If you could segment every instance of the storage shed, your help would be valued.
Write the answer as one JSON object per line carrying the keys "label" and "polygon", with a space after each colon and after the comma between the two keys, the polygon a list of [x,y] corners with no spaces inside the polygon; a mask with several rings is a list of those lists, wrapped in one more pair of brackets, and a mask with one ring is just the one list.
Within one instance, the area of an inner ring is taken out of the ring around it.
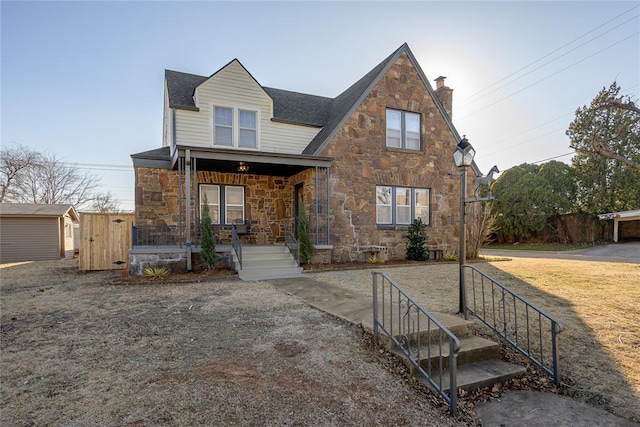
{"label": "storage shed", "polygon": [[68,258],[72,258],[74,254],[74,224],[79,222],[79,215],[71,204],[36,204],[14,203],[0,203],[0,263],[40,260],[50,260]]}

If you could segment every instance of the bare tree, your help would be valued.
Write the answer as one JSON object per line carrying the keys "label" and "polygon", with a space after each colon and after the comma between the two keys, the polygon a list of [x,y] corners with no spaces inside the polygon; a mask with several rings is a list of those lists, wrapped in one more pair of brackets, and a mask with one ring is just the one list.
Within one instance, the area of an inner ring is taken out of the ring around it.
{"label": "bare tree", "polygon": [[483,245],[490,242],[491,235],[497,231],[495,220],[495,215],[492,214],[492,206],[491,202],[483,202],[481,203],[471,203],[467,213],[466,234],[467,238],[466,255],[469,259],[477,258]]}
{"label": "bare tree", "polygon": [[0,192],[1,202],[35,203],[40,204],[72,204],[79,209],[92,207],[98,211],[117,210],[120,206],[111,193],[97,193],[101,183],[99,178],[89,172],[83,172],[77,166],[66,164],[54,154],[42,154],[31,150],[23,146],[17,146],[1,150]]}
{"label": "bare tree", "polygon": [[98,212],[119,212],[120,208],[120,205],[111,192],[106,192],[104,193],[99,193],[94,196],[93,201],[91,205],[91,210]]}
{"label": "bare tree", "polygon": [[41,164],[42,156],[37,152],[33,151],[22,145],[18,145],[0,150],[0,202],[8,201],[17,197],[17,189],[20,185],[22,180],[29,170],[37,168]]}

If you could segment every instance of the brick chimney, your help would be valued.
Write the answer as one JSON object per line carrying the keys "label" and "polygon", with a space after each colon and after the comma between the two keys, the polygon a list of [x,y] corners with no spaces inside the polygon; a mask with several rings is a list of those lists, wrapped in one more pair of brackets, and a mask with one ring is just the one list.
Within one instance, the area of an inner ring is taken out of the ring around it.
{"label": "brick chimney", "polygon": [[452,120],[452,95],[453,89],[445,86],[444,81],[447,78],[444,76],[440,76],[435,79],[436,85],[436,94],[448,115]]}

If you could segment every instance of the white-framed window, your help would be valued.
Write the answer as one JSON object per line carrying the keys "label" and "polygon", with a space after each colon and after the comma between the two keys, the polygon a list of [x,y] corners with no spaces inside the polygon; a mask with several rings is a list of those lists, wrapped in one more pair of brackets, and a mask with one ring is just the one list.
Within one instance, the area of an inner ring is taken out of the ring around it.
{"label": "white-framed window", "polygon": [[232,224],[234,221],[244,223],[244,187],[232,186],[225,186],[225,224]]}
{"label": "white-framed window", "polygon": [[240,186],[229,186],[213,184],[200,184],[200,212],[201,218],[205,203],[209,206],[210,216],[213,224],[224,224],[231,225],[234,221],[243,223],[245,220],[245,208],[244,187]]}
{"label": "white-framed window", "polygon": [[376,216],[378,224],[392,224],[392,187],[382,186],[378,186],[376,189]]}
{"label": "white-framed window", "polygon": [[205,203],[207,206],[208,204],[210,217],[213,224],[220,224],[220,186],[216,185],[200,185],[200,217],[202,218]]}
{"label": "white-framed window", "polygon": [[399,148],[418,151],[421,149],[420,136],[420,114],[392,109],[386,109],[386,146],[392,148]]}
{"label": "white-framed window", "polygon": [[214,107],[214,145],[233,146],[233,109],[224,107]]}
{"label": "white-framed window", "polygon": [[414,219],[420,218],[424,224],[429,224],[430,216],[430,205],[429,201],[430,191],[427,189],[414,189],[415,201],[415,210]]}
{"label": "white-framed window", "polygon": [[395,187],[390,186],[376,186],[376,223],[379,225],[410,225],[415,219],[420,218],[424,224],[430,224],[430,190],[423,188]]}
{"label": "white-framed window", "polygon": [[395,188],[396,214],[396,224],[411,224],[411,188]]}
{"label": "white-framed window", "polygon": [[212,120],[213,126],[213,146],[257,149],[259,144],[259,131],[258,126],[259,110],[254,110],[241,108],[212,105],[213,116]]}

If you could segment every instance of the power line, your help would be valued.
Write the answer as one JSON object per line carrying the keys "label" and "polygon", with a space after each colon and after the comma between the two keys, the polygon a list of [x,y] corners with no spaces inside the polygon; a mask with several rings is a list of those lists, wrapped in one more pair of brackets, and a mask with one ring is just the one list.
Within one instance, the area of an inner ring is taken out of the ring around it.
{"label": "power line", "polygon": [[[515,136],[521,135],[530,131],[538,128],[558,120],[569,115],[575,114],[575,112],[572,112],[562,115],[541,124],[528,129],[506,137],[498,141],[482,147],[485,148],[503,143],[504,142],[510,140]],[[564,129],[565,128],[559,128],[549,132],[526,140],[518,143],[509,147],[492,152],[486,155],[491,155],[507,151],[514,147],[522,144],[548,135]],[[630,96],[631,90],[639,86],[640,84],[636,84],[636,85],[629,87],[623,96]]]}
{"label": "power line", "polygon": [[510,94],[473,112],[462,117],[458,120],[462,120],[478,113],[479,112],[484,110],[514,96],[519,93],[536,85],[578,64],[583,62],[588,59],[629,39],[639,34],[640,34],[640,31],[636,31],[636,32],[602,49],[567,66],[541,79]]}
{"label": "power line", "polygon": [[[476,95],[490,88],[504,80],[512,76],[546,58],[557,52],[567,46],[595,31],[609,23],[626,14],[639,7],[640,5],[636,5],[630,9],[620,14],[587,32],[538,59],[515,71],[490,85],[471,95],[470,95],[468,99],[472,98]],[[618,27],[613,28],[617,28],[627,22],[626,20],[623,24],[618,25]]]}
{"label": "power line", "polygon": [[559,158],[575,154],[575,150],[571,152],[567,153],[544,159],[532,162],[533,164],[540,163],[541,163]]}
{"label": "power line", "polygon": [[[498,87],[476,99],[460,106],[459,108],[463,108],[476,102],[479,101],[490,94],[495,92],[511,84],[532,73],[578,49],[608,33],[634,19],[640,17],[640,15],[636,15],[618,26],[611,29],[591,39],[556,57],[527,72],[512,80]],[[540,59],[513,73],[490,86],[490,87],[504,80],[522,70],[539,61]],[[544,58],[550,55],[546,55]],[[470,98],[474,96],[473,94]]]}

